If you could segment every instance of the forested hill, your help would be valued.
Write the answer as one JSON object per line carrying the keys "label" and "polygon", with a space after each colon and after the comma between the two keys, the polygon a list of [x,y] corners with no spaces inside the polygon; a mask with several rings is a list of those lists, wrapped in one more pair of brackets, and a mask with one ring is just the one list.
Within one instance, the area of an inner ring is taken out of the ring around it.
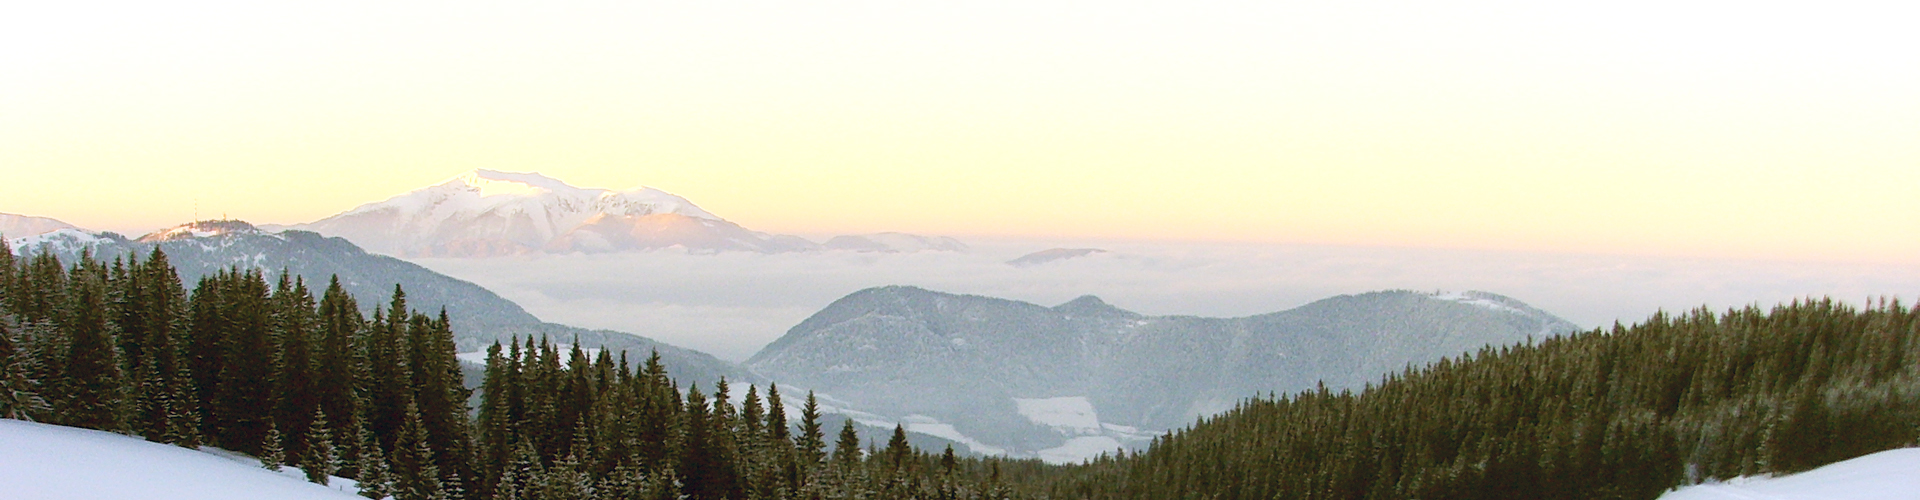
{"label": "forested hill", "polygon": [[87,253],[100,262],[146,260],[155,249],[165,253],[184,284],[191,285],[206,277],[237,268],[261,270],[270,280],[284,272],[303,279],[316,289],[337,278],[342,289],[361,304],[360,314],[369,315],[391,295],[396,284],[403,285],[414,308],[429,313],[446,310],[459,352],[478,352],[491,343],[514,338],[539,337],[628,352],[636,358],[658,351],[671,374],[678,379],[709,383],[725,376],[737,381],[756,380],[743,369],[705,353],[662,343],[630,333],[584,329],[542,321],[516,304],[480,286],[434,272],[413,263],[364,251],[347,240],[304,231],[265,232],[242,220],[197,221],[132,239],[111,233],[92,233],[71,229],[12,241],[22,263],[39,254],[52,254],[65,266],[74,265]]}
{"label": "forested hill", "polygon": [[1563,498],[1653,498],[1675,485],[1754,474],[1792,472],[1876,451],[1914,445],[1920,425],[1920,310],[1883,303],[1862,311],[1826,299],[1777,307],[1655,316],[1642,323],[1492,350],[1395,375],[1361,393],[1317,391],[1246,402],[1234,410],[1157,441],[1147,453],[1027,477],[1026,491],[1062,498],[1540,499]]}
{"label": "forested hill", "polygon": [[477,420],[470,415],[449,319],[412,310],[401,288],[368,319],[349,292],[331,280],[317,299],[303,280],[282,274],[275,286],[257,269],[234,268],[200,279],[189,294],[163,251],[142,260],[104,263],[85,253],[69,268],[44,251],[20,263],[0,244],[0,417],[123,433],[183,447],[212,446],[257,456],[268,468],[296,465],[310,480],[324,484],[336,476],[353,478],[362,496],[403,500],[733,500],[809,498],[1005,498],[1006,489],[998,483],[999,462],[914,450],[898,425],[884,449],[865,454],[852,420],[844,420],[830,457],[816,400],[810,392],[797,426],[790,425],[776,388],[768,384],[763,407],[757,386],[747,385],[742,405],[733,406],[726,380],[715,380],[710,401],[695,381],[680,389],[656,352],[636,369],[626,355],[600,349],[591,360],[577,343],[563,351],[549,340],[491,345]]}

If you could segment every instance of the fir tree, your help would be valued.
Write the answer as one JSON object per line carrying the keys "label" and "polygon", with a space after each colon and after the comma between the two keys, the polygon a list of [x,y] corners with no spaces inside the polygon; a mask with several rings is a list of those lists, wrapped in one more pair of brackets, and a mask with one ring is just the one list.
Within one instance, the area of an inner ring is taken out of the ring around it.
{"label": "fir tree", "polygon": [[314,302],[302,279],[295,276],[289,285],[289,272],[283,270],[272,300],[274,304],[273,325],[277,345],[274,370],[275,395],[277,399],[273,420],[286,429],[288,454],[297,457],[306,456],[313,414],[322,411],[313,360]]}
{"label": "fir tree", "polygon": [[370,430],[365,427],[359,427],[356,437],[357,445],[356,478],[360,494],[365,497],[378,500],[393,495],[395,491],[394,479],[391,473],[388,462],[377,440]]}
{"label": "fir tree", "polygon": [[316,328],[319,336],[318,344],[315,350],[313,374],[318,408],[327,415],[334,417],[332,433],[347,441],[347,449],[352,450],[353,427],[358,424],[357,417],[362,411],[357,392],[363,386],[368,362],[355,338],[360,332],[364,321],[353,298],[342,288],[337,275],[332,277],[317,306]]}
{"label": "fir tree", "polygon": [[[36,415],[42,414],[50,409],[46,401],[38,394],[36,381],[30,378],[29,364],[34,360],[20,349],[12,328],[8,327],[11,317],[0,316],[0,418],[6,418],[32,421]],[[4,242],[0,240],[0,248],[4,248]]]}
{"label": "fir tree", "polygon": [[822,425],[815,395],[810,390],[802,409],[799,438],[796,444],[798,449],[799,461],[804,469],[809,469],[823,462],[825,458],[825,445]]}
{"label": "fir tree", "polygon": [[339,470],[339,460],[334,447],[329,424],[323,410],[316,409],[309,430],[306,453],[299,462],[309,481],[327,486],[330,476]]}
{"label": "fir tree", "polygon": [[72,273],[73,280],[67,318],[60,326],[68,338],[61,377],[61,397],[54,398],[56,411],[62,424],[95,429],[120,431],[125,428],[125,404],[126,385],[112,327],[107,320],[105,303],[107,299],[106,270],[84,252]]}
{"label": "fir tree", "polygon": [[908,442],[902,426],[897,424],[883,452],[891,468],[897,471],[906,466],[908,459],[914,454]]}
{"label": "fir tree", "polygon": [[263,440],[258,447],[261,451],[259,459],[264,468],[279,472],[286,463],[285,455],[281,444],[283,440],[277,426],[269,421],[267,433],[263,436]]}
{"label": "fir tree", "polygon": [[399,500],[441,500],[447,498],[425,427],[421,420],[417,406],[410,403],[405,407],[405,415],[392,457],[392,466],[394,478],[394,496]]}
{"label": "fir tree", "polygon": [[231,274],[229,286],[220,290],[226,303],[223,356],[215,392],[215,402],[209,408],[214,419],[216,444],[239,451],[256,454],[274,414],[273,376],[275,354],[271,340],[272,306],[264,278],[258,270],[236,271]]}
{"label": "fir tree", "polygon": [[851,470],[860,464],[862,457],[862,451],[860,447],[860,440],[852,420],[847,419],[839,433],[835,448],[831,459],[844,470]]}

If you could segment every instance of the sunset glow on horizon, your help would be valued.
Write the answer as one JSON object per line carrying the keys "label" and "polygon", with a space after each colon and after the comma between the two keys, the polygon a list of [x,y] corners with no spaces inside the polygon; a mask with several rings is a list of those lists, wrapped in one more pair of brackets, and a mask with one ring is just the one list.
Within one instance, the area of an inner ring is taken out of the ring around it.
{"label": "sunset glow on horizon", "polygon": [[41,4],[7,8],[0,23],[0,210],[132,234],[222,215],[264,224],[308,222],[479,169],[541,173],[584,188],[662,188],[752,230],[813,236],[888,231],[973,237],[1224,241],[1920,263],[1920,105],[1920,8],[1886,2],[1786,5],[1650,2],[1579,6],[1487,1],[1438,6],[1419,2],[1324,5],[1063,2],[813,3],[534,2],[335,3],[278,7],[239,2]]}

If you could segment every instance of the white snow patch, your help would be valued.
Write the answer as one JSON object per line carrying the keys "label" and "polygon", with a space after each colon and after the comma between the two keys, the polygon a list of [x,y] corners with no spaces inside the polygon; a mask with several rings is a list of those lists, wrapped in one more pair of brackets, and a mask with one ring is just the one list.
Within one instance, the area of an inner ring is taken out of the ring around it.
{"label": "white snow patch", "polygon": [[1462,303],[1495,311],[1517,314],[1525,314],[1525,312],[1484,296],[1476,292],[1450,292],[1438,291],[1429,295],[1437,299]]}
{"label": "white snow patch", "polygon": [[77,248],[93,245],[107,240],[106,239],[82,229],[72,228],[62,228],[31,236],[12,239],[8,242],[9,246],[16,251],[29,250],[37,250],[44,246],[56,249]]}
{"label": "white snow patch", "polygon": [[[485,366],[487,362],[487,353],[484,349],[480,351],[457,353],[456,358],[463,362],[478,366]],[[554,344],[559,352],[558,359],[562,367],[568,366],[571,359],[572,344]],[[589,361],[596,359],[602,348],[582,348],[583,353]],[[508,353],[503,346],[503,357]]]}
{"label": "white snow patch", "polygon": [[907,416],[902,423],[905,431],[943,438],[967,446],[972,452],[987,455],[1006,455],[1006,449],[984,444],[960,432],[952,424],[947,424],[928,416],[915,414]]}
{"label": "white snow patch", "polygon": [[1880,452],[1832,464],[1802,473],[1778,477],[1743,477],[1720,483],[1712,483],[1683,487],[1660,496],[1661,500],[1908,500],[1920,497],[1920,448],[1906,448]]}
{"label": "white snow patch", "polygon": [[1034,423],[1050,427],[1069,435],[1078,434],[1100,434],[1101,425],[1093,406],[1085,396],[1064,397],[1032,399],[1014,398],[1018,413]]}
{"label": "white snow patch", "polygon": [[1122,447],[1119,441],[1111,437],[1103,436],[1084,436],[1070,439],[1064,445],[1038,451],[1038,457],[1045,462],[1054,465],[1084,462],[1103,454],[1117,453]]}
{"label": "white snow patch", "polygon": [[333,487],[317,485],[300,479],[298,470],[289,468],[278,473],[214,454],[145,441],[138,438],[107,432],[5,419],[0,419],[0,485],[4,485],[4,497],[41,500],[117,498],[155,500],[251,500],[269,498],[280,500],[350,500],[362,498],[349,493],[352,481],[336,480]]}

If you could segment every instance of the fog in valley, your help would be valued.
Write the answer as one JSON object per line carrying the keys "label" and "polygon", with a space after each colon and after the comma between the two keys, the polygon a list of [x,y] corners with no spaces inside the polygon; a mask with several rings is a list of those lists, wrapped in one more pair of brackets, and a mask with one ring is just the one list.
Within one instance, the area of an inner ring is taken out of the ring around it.
{"label": "fog in valley", "polygon": [[[1481,290],[1510,296],[1589,328],[1641,320],[1658,310],[1679,311],[1705,306],[1718,310],[1755,304],[1767,307],[1799,298],[1827,296],[1857,304],[1891,290],[1920,291],[1920,266],[1440,249],[1253,244],[1086,241],[967,240],[967,252],[869,253],[835,251],[764,254],[741,252],[695,255],[673,250],[634,253],[549,255],[484,259],[410,259],[435,271],[481,284],[547,321],[635,333],[736,361],[743,360],[819,309],[852,292],[872,286],[911,285],[945,292],[982,295],[1054,305],[1091,293],[1120,308],[1151,315],[1243,316],[1285,310],[1330,296],[1388,289],[1435,291]],[[1047,248],[1100,248],[1107,252],[1027,266],[1011,266],[1007,261]]]}

